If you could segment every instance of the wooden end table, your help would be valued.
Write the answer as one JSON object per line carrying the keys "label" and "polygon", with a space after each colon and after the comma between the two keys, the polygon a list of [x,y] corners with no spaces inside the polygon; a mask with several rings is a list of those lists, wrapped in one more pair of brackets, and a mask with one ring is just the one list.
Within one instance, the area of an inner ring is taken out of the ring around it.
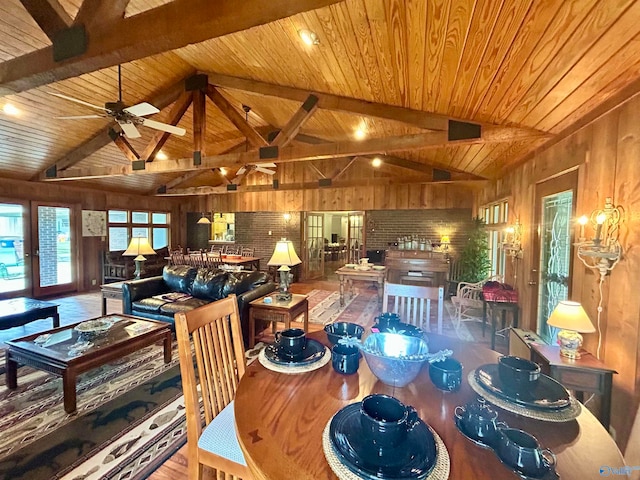
{"label": "wooden end table", "polygon": [[[308,321],[309,317],[308,308],[308,296],[299,294],[293,294],[291,300],[287,301],[279,301],[275,298],[277,294],[273,293],[250,302],[249,319],[249,348],[253,348],[255,344],[255,324],[256,320],[268,322],[272,322],[275,329],[275,322],[284,322],[286,330],[290,328],[291,321],[304,314],[304,331],[308,333]],[[265,303],[265,298],[271,298],[271,303]]]}
{"label": "wooden end table", "polygon": [[122,301],[123,296],[122,287],[125,281],[119,281],[121,282],[116,282],[105,284],[100,285],[102,298],[102,310],[101,312],[103,316],[107,314],[107,299],[118,299]]}
{"label": "wooden end table", "polygon": [[508,311],[512,312],[513,318],[513,322],[511,326],[514,328],[518,328],[519,312],[519,306],[516,302],[491,301],[483,300],[483,319],[482,332],[484,337],[487,314],[487,309],[489,309],[491,317],[491,349],[495,351],[496,320],[497,315],[500,314],[502,322],[502,328],[505,328],[506,322],[506,315]]}
{"label": "wooden end table", "polygon": [[598,417],[605,429],[609,430],[612,387],[612,376],[616,371],[608,367],[600,360],[585,350],[581,350],[581,359],[572,359],[560,355],[560,347],[533,343],[531,347],[531,360],[539,364],[543,373],[548,374],[567,388],[575,391],[575,395],[579,402],[583,402],[584,392],[596,393],[601,396],[601,405],[600,412]]}
{"label": "wooden end table", "polygon": [[[116,321],[107,332],[91,340],[94,345],[78,355],[73,356],[69,354],[70,347],[80,340],[78,332],[73,328],[81,322],[34,334],[6,342],[8,347],[5,353],[6,361],[6,384],[9,389],[17,389],[17,368],[20,363],[62,377],[64,408],[67,413],[76,411],[76,379],[79,374],[120,358],[157,342],[164,342],[164,363],[170,363],[172,354],[172,337],[169,323],[139,318],[121,314],[97,318]],[[124,328],[134,323],[148,325],[147,330],[131,333]],[[35,339],[48,333],[56,342],[49,345],[36,343]]]}
{"label": "wooden end table", "polygon": [[344,289],[345,283],[347,281],[352,298],[353,296],[353,281],[355,280],[376,282],[377,287],[378,307],[381,311],[383,301],[384,281],[386,273],[386,269],[357,270],[353,268],[341,267],[335,273],[339,276],[340,284],[340,305],[344,307]]}

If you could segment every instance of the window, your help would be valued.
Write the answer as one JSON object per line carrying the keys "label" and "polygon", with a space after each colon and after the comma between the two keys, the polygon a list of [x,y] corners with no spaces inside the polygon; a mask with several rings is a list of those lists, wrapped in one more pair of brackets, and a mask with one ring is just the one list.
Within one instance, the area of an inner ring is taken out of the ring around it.
{"label": "window", "polygon": [[486,225],[489,237],[489,255],[492,264],[491,271],[491,275],[505,275],[506,256],[505,252],[502,248],[502,244],[505,240],[505,231],[508,221],[508,200],[500,200],[502,201],[483,206],[478,210]]}
{"label": "window", "polygon": [[224,241],[235,242],[235,213],[214,213],[211,227],[213,228],[211,233],[214,241]]}
{"label": "window", "polygon": [[145,237],[149,239],[151,245],[154,250],[169,246],[170,230],[170,215],[165,212],[154,212],[135,210],[136,211],[116,210],[108,210],[108,236],[109,250],[114,251],[125,250],[127,247],[131,238],[136,237]]}

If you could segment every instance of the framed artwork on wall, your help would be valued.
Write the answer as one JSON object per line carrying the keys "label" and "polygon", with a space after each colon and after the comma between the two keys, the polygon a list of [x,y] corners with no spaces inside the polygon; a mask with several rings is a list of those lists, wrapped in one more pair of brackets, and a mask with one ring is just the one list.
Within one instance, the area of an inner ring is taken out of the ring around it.
{"label": "framed artwork on wall", "polygon": [[98,236],[102,237],[107,235],[106,211],[103,211],[82,210],[82,237],[91,237]]}

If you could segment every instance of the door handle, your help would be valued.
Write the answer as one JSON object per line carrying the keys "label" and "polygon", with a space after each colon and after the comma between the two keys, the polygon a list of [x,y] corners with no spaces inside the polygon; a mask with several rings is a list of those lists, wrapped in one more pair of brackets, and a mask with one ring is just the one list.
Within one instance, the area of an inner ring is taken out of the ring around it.
{"label": "door handle", "polygon": [[[528,283],[528,285],[532,286],[537,285],[537,280],[530,280]],[[534,277],[537,272],[537,270],[536,269],[532,269],[530,278]]]}

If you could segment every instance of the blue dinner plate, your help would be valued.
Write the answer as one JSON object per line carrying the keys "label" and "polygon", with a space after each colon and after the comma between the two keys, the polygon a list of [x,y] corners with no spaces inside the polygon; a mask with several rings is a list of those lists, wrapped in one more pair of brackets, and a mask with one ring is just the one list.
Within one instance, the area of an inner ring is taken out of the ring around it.
{"label": "blue dinner plate", "polygon": [[475,374],[476,379],[483,388],[503,399],[526,407],[530,407],[542,410],[556,410],[570,406],[570,396],[565,387],[555,380],[547,375],[541,374],[534,387],[519,391],[512,390],[504,387],[500,379],[498,368],[498,364],[486,364],[477,368]]}
{"label": "blue dinner plate", "polygon": [[360,420],[360,412],[361,402],[346,406],[335,414],[330,423],[330,438],[335,451],[341,462],[354,473],[368,480],[375,479],[395,480],[406,479],[424,479],[431,471],[436,463],[437,453],[437,447],[433,435],[426,424],[420,420],[416,426],[408,432],[407,437],[404,441],[394,447],[386,449],[380,452],[371,441],[366,439],[362,431]]}
{"label": "blue dinner plate", "polygon": [[324,345],[317,341],[312,339],[307,339],[306,345],[303,349],[301,354],[295,357],[287,356],[274,344],[268,345],[265,349],[265,357],[271,362],[279,365],[298,366],[308,365],[320,360],[325,355],[325,349]]}

